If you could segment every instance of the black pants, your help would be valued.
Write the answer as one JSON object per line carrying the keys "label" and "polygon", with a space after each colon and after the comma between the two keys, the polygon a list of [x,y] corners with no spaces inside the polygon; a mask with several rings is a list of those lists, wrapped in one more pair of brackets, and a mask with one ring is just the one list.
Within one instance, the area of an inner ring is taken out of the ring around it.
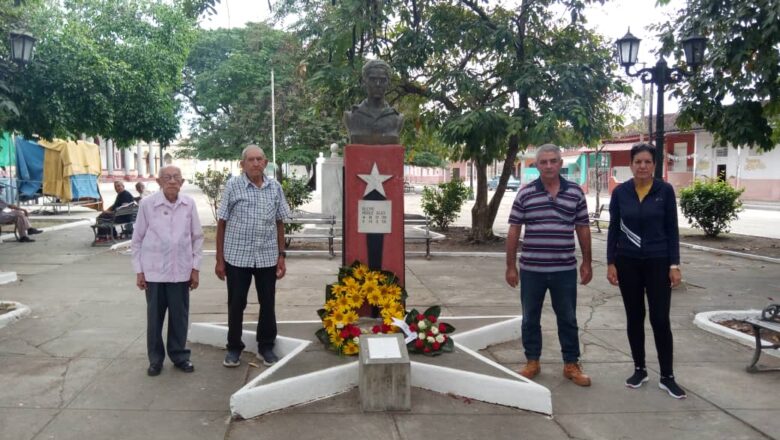
{"label": "black pants", "polygon": [[167,352],[172,362],[176,364],[190,359],[190,350],[185,348],[187,339],[189,302],[189,282],[168,283],[158,282],[147,282],[146,296],[147,302],[147,351],[150,364],[162,364],[165,357],[165,348],[162,337],[163,325],[167,309],[168,315]]}
{"label": "black pants", "polygon": [[653,331],[661,375],[665,377],[673,375],[673,338],[670,324],[671,282],[669,278],[669,262],[668,258],[646,259],[638,259],[618,256],[615,261],[619,280],[619,286],[623,300],[627,318],[627,333],[633,359],[636,367],[645,368],[644,321],[646,312],[644,299],[646,294],[649,308],[650,321]]}
{"label": "black pants", "polygon": [[247,268],[232,266],[226,262],[226,273],[228,293],[228,338],[227,349],[231,351],[242,351],[246,345],[242,342],[243,320],[243,313],[246,307],[249,288],[254,277],[260,311],[256,332],[256,338],[259,348],[273,348],[277,333],[275,309],[276,266],[261,268]]}

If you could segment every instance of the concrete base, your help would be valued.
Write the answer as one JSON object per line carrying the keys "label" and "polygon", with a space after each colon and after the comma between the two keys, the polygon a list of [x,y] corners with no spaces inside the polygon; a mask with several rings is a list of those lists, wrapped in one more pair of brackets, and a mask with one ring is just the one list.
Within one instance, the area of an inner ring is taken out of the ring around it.
{"label": "concrete base", "polygon": [[[365,335],[360,338],[359,367],[359,391],[362,411],[407,411],[411,409],[411,370],[408,352],[402,334],[395,334],[391,335]],[[392,348],[398,351],[390,355],[372,348],[379,348],[378,343],[386,343],[391,342]]]}
{"label": "concrete base", "polygon": [[[453,336],[455,351],[439,357],[415,356],[411,359],[411,386],[433,391],[546,414],[552,414],[551,393],[548,389],[481,355],[477,351],[491,345],[517,340],[520,334],[521,316],[475,316],[471,317],[441,317],[459,329]],[[264,371],[232,395],[230,401],[231,414],[238,417],[249,418],[285,408],[335,396],[351,390],[359,385],[358,361],[353,357],[338,356],[328,352],[313,334],[322,325],[320,321],[279,321],[279,333],[296,337],[278,336],[275,349],[281,360]],[[227,335],[226,324],[193,323],[188,336],[191,342],[224,347]],[[255,349],[254,323],[244,322],[243,340],[249,352]]]}

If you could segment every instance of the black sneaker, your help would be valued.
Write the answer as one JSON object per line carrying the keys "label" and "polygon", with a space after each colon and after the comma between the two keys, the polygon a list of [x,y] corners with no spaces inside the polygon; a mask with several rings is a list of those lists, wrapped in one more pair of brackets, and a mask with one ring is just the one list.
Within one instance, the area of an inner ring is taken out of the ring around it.
{"label": "black sneaker", "polygon": [[663,390],[667,391],[670,396],[676,399],[683,399],[687,397],[686,392],[678,385],[676,383],[673,376],[663,377],[659,380],[659,388]]}
{"label": "black sneaker", "polygon": [[234,367],[238,367],[240,364],[240,359],[241,351],[228,351],[223,362],[223,366],[231,368]]}
{"label": "black sneaker", "polygon": [[272,349],[268,348],[264,349],[260,349],[257,355],[257,358],[262,360],[265,366],[270,366],[274,364],[278,361],[278,357],[274,353]]}
{"label": "black sneaker", "polygon": [[27,232],[28,232],[28,235],[32,235],[39,234],[43,233],[43,231],[39,229],[33,228],[29,228]]}
{"label": "black sneaker", "polygon": [[36,241],[32,239],[28,236],[23,236],[25,237],[20,237],[18,240],[18,242],[25,243],[29,243],[34,242]]}
{"label": "black sneaker", "polygon": [[648,382],[648,375],[646,369],[640,368],[635,368],[634,374],[625,381],[625,385],[630,388],[634,388],[635,389],[640,387],[646,382]]}

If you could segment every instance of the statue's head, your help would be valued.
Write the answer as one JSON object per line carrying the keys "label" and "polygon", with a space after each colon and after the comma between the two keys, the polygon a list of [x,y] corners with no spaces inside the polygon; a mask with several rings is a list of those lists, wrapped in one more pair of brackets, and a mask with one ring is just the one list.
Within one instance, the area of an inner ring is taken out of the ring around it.
{"label": "statue's head", "polygon": [[369,98],[383,98],[387,91],[389,85],[391,74],[391,68],[387,63],[381,60],[369,60],[364,65],[362,69],[362,82]]}

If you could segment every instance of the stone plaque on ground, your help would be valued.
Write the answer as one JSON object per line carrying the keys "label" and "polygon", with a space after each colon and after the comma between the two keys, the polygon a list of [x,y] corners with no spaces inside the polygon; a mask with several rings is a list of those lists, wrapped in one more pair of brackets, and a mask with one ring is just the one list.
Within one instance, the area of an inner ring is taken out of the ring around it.
{"label": "stone plaque on ground", "polygon": [[407,349],[402,334],[385,335],[381,334],[375,335],[365,335],[360,337],[359,368],[359,391],[362,411],[368,411],[411,410],[411,373],[410,362]]}

